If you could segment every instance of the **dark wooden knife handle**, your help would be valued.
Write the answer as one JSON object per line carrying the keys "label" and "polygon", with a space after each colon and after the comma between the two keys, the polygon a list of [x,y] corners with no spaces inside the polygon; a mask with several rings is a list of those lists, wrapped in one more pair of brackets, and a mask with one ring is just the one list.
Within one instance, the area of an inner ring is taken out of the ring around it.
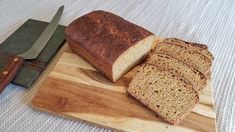
{"label": "dark wooden knife handle", "polygon": [[1,71],[0,76],[0,93],[4,90],[7,85],[13,80],[17,73],[24,63],[24,59],[20,57],[14,56],[10,57],[6,57],[3,59],[7,59],[7,64],[3,67],[5,68]]}

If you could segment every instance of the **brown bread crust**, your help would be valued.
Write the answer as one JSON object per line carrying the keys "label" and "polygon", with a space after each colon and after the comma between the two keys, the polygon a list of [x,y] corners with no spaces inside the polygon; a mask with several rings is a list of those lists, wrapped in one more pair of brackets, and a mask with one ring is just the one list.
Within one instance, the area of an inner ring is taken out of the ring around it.
{"label": "brown bread crust", "polygon": [[203,44],[196,43],[190,42],[189,42],[175,38],[167,38],[163,40],[163,42],[176,44],[177,45],[183,46],[195,51],[199,53],[204,55],[205,56],[211,60],[209,61],[213,61],[214,59],[213,55],[208,51],[208,49],[207,45]]}
{"label": "brown bread crust", "polygon": [[65,30],[65,35],[69,45],[71,47],[72,51],[79,55],[79,56],[83,58],[104,74],[109,79],[113,80],[112,75],[112,66],[119,56],[123,53],[130,47],[134,45],[139,41],[153,34],[145,29],[125,20],[117,15],[107,12],[99,10],[100,11],[94,11],[83,16],[77,19],[67,26]]}
{"label": "brown bread crust", "polygon": [[155,49],[152,50],[152,52],[157,53],[167,54],[167,55],[177,58],[177,55],[181,55],[181,54],[175,51],[176,52],[172,52],[164,53],[164,50],[161,50],[161,46],[166,46],[164,47],[169,46],[169,48],[173,46],[176,46],[182,49],[185,53],[187,52],[191,54],[196,54],[205,60],[206,63],[208,63],[208,67],[207,65],[206,69],[201,69],[200,71],[199,66],[199,65],[201,66],[205,64],[198,64],[194,62],[195,63],[189,62],[191,61],[186,62],[183,60],[181,60],[185,63],[187,63],[187,65],[191,66],[197,69],[205,75],[209,72],[212,64],[212,60],[211,62],[210,59],[202,54],[190,49],[188,49],[185,47],[181,45],[176,44],[172,43],[162,42],[158,44],[155,48]]}
{"label": "brown bread crust", "polygon": [[208,49],[208,46],[204,44],[190,42],[175,38],[167,38],[162,41],[164,42],[178,43],[183,43],[188,44],[193,46],[202,48],[203,49]]}

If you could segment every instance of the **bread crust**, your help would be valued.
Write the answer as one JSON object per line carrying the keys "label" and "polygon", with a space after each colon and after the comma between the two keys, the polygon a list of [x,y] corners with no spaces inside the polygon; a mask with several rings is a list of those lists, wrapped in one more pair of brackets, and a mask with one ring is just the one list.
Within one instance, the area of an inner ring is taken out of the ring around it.
{"label": "bread crust", "polygon": [[204,44],[197,43],[185,41],[177,38],[167,38],[162,41],[164,42],[169,42],[173,43],[182,42],[186,44],[193,45],[191,46],[199,47],[203,49],[208,49],[208,46]]}
{"label": "bread crust", "polygon": [[87,14],[77,19],[67,26],[65,30],[65,36],[67,41],[73,52],[77,54],[90,63],[96,68],[100,71],[108,78],[113,81],[112,68],[113,65],[120,55],[126,51],[129,48],[134,45],[138,42],[147,37],[154,34],[145,29],[130,22],[129,22],[118,16],[109,12],[98,10],[99,11],[94,11]]}
{"label": "bread crust", "polygon": [[[160,49],[157,49],[161,46],[171,45],[174,46],[174,45],[181,48],[186,51],[196,54],[199,56],[203,57],[203,58],[209,66],[208,65],[207,69],[203,69],[203,70],[198,69],[198,70],[204,74],[205,76],[210,69],[212,65],[212,62],[209,58],[202,54],[196,51],[189,49],[184,46],[178,44],[165,42],[162,42],[158,44],[155,48],[155,49],[152,50],[152,52],[157,53],[163,53],[158,51]],[[197,69],[197,68],[199,68],[199,64],[189,63],[185,62],[182,60],[184,63],[187,63],[187,65],[191,66]],[[167,55],[177,58],[177,57],[173,55],[175,55],[179,54],[180,53],[174,52],[176,54],[172,55],[171,53],[173,53],[172,51],[169,55],[168,53]]]}
{"label": "bread crust", "polygon": [[213,55],[208,51],[208,46],[204,44],[195,43],[191,42],[189,42],[175,38],[167,38],[163,40],[163,42],[170,43],[174,43],[172,44],[183,46],[195,51],[199,53],[204,55],[205,56],[211,61],[215,60],[214,59]]}

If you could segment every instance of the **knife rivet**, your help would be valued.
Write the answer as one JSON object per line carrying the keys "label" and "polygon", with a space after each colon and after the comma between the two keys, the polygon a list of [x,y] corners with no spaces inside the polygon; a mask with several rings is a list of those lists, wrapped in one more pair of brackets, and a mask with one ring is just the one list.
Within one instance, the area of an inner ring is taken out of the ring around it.
{"label": "knife rivet", "polygon": [[18,61],[18,58],[14,58],[13,61]]}
{"label": "knife rivet", "polygon": [[8,71],[4,71],[3,74],[3,75],[7,75],[8,73]]}

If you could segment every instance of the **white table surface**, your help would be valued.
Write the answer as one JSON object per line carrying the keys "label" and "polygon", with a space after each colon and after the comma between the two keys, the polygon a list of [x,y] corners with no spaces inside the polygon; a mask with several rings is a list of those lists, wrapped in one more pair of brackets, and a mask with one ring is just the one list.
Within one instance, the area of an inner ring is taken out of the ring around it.
{"label": "white table surface", "polygon": [[[144,0],[72,0],[19,0],[0,0],[0,42],[2,42],[22,24],[28,19],[31,18],[46,21],[50,21],[52,17],[60,5],[65,5],[65,9],[62,17],[60,23],[66,25],[82,15],[91,11],[100,9],[113,12],[153,32],[160,37],[176,37],[191,41],[208,44],[210,51],[214,54],[215,60],[213,66],[213,87],[217,121],[217,125],[218,131],[224,132],[235,131],[235,0]],[[61,132],[84,131],[109,131],[108,129],[95,127],[81,122],[77,122],[56,117],[44,113],[38,112],[30,108],[29,104],[32,97],[35,93],[37,89],[26,89],[12,84],[11,83],[0,96],[0,132],[6,131],[13,132],[37,132],[56,131]]]}

